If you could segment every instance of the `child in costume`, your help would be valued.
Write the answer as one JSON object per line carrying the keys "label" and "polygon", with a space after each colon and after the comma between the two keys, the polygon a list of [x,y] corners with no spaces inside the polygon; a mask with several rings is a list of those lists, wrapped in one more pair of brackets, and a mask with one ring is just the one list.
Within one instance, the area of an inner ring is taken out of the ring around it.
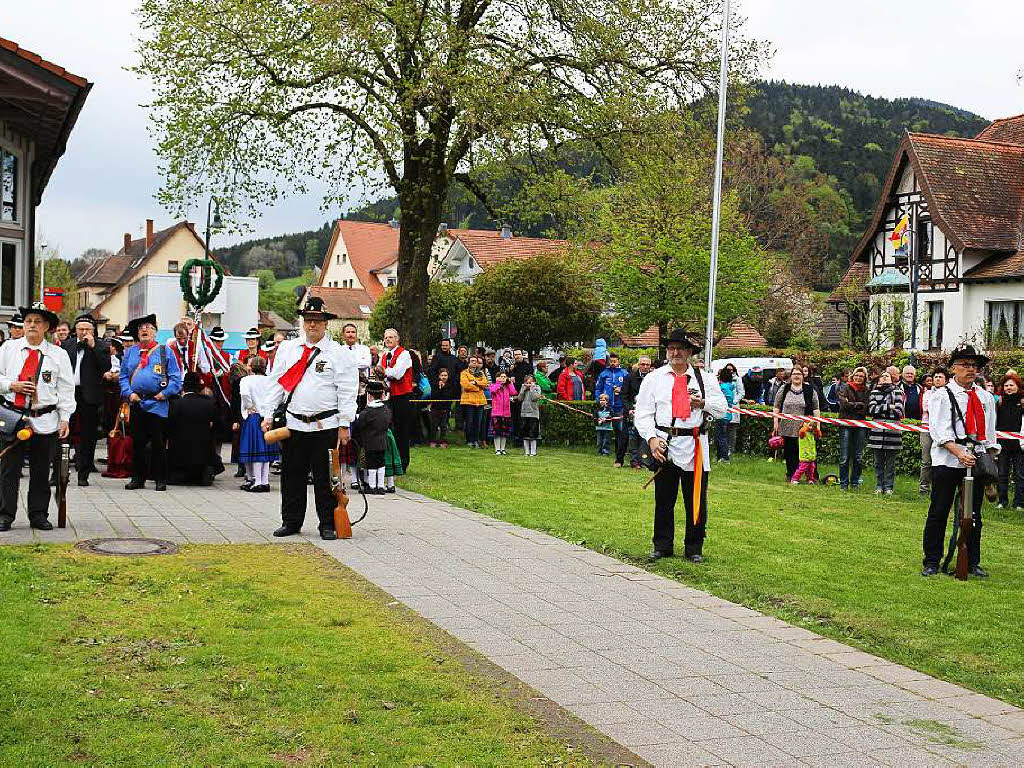
{"label": "child in costume", "polygon": [[259,408],[270,382],[265,375],[267,362],[263,357],[254,356],[249,359],[249,368],[252,372],[239,380],[240,410],[243,421],[240,429],[239,446],[239,458],[246,471],[246,482],[240,489],[251,492],[269,492],[270,488],[269,481],[270,463],[281,459],[278,445],[266,443],[261,425]]}
{"label": "child in costume", "polygon": [[366,386],[366,407],[360,412],[352,423],[353,438],[360,444],[363,452],[365,465],[365,477],[368,494],[381,495],[385,493],[385,471],[386,453],[390,444],[395,445],[390,431],[391,417],[390,411],[383,401],[384,387],[382,382],[375,380],[369,380]]}
{"label": "child in costume", "polygon": [[800,478],[806,476],[808,484],[816,484],[818,479],[816,456],[816,440],[822,437],[819,424],[807,422],[801,427],[798,435],[799,457],[799,464],[790,481],[794,485],[799,484]]}

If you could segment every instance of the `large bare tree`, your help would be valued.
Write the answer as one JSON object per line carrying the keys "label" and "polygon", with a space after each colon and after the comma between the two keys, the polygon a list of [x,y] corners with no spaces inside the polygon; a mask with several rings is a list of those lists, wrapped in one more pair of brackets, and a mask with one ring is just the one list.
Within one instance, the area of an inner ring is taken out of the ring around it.
{"label": "large bare tree", "polygon": [[[325,181],[335,192],[327,201],[344,199],[352,185],[394,189],[401,209],[398,279],[402,332],[415,341],[423,335],[429,256],[450,187],[459,182],[474,192],[473,168],[542,149],[548,154],[565,145],[620,146],[645,129],[647,116],[701,99],[715,87],[721,0],[143,0],[139,13],[144,31],[137,72],[151,79],[155,89],[152,118],[164,180],[160,201],[175,210],[210,192],[254,212],[288,193],[305,192],[310,178]],[[737,78],[752,74],[764,47],[736,33],[732,58]]]}

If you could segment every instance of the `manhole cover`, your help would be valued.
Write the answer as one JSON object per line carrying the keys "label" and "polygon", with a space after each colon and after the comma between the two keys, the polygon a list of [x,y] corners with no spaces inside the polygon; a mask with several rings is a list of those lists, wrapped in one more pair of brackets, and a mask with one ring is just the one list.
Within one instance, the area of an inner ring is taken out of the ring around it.
{"label": "manhole cover", "polygon": [[80,542],[75,546],[79,549],[94,554],[128,556],[145,556],[174,554],[178,552],[178,546],[170,541],[142,538],[106,538],[88,540]]}

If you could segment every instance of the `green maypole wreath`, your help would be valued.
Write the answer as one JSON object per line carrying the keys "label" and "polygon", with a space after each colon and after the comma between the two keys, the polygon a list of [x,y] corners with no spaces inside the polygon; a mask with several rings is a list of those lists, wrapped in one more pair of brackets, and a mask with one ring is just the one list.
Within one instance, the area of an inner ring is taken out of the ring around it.
{"label": "green maypole wreath", "polygon": [[[189,305],[198,310],[206,306],[214,300],[219,293],[223,284],[224,274],[223,267],[217,262],[211,259],[190,259],[185,264],[180,273],[180,285],[184,298]],[[200,279],[197,293],[193,293],[192,270],[197,267],[200,269]]]}

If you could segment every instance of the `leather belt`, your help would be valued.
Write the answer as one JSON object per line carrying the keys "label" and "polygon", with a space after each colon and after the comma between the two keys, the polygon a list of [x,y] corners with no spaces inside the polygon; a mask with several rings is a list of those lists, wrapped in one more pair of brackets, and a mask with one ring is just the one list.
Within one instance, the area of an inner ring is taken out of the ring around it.
{"label": "leather belt", "polygon": [[700,433],[700,428],[698,427],[693,428],[671,427],[660,426],[656,424],[656,429],[660,431],[668,433],[671,437],[678,437],[687,436],[695,438],[699,437]]}
{"label": "leather belt", "polygon": [[26,416],[33,417],[37,417],[42,416],[57,410],[57,405],[53,404],[36,409],[25,408],[16,406],[12,403],[4,399],[4,405],[9,408]]}
{"label": "leather belt", "polygon": [[298,414],[288,411],[289,414],[303,423],[310,424],[336,415],[339,413],[338,409],[331,409],[310,415]]}

